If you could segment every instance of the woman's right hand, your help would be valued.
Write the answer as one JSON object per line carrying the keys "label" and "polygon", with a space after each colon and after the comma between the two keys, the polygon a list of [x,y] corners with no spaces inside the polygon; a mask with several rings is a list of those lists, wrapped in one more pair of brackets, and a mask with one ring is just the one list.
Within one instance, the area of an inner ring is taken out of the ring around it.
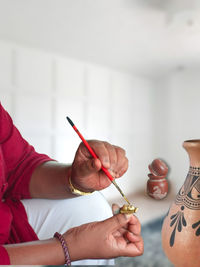
{"label": "woman's right hand", "polygon": [[115,258],[121,256],[125,256],[132,257],[139,256],[143,254],[143,240],[140,234],[141,230],[140,222],[135,215],[129,215],[118,214],[106,220],[98,222],[94,222],[86,224],[76,227],[70,229],[63,235],[67,243],[69,251],[70,256],[72,261],[83,259],[98,259]]}

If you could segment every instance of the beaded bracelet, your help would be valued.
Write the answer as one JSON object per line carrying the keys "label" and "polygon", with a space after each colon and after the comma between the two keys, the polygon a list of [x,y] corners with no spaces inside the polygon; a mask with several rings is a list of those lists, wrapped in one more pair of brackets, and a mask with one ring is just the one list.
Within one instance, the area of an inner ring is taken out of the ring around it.
{"label": "beaded bracelet", "polygon": [[71,262],[70,258],[69,253],[66,242],[64,238],[60,233],[56,232],[54,235],[54,237],[56,237],[60,242],[62,246],[64,252],[65,258],[65,266],[71,266]]}

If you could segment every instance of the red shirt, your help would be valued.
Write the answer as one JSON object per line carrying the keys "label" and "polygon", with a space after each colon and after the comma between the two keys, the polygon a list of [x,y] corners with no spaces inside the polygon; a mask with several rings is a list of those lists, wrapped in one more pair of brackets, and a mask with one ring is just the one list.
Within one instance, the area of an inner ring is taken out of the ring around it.
{"label": "red shirt", "polygon": [[29,184],[32,173],[36,167],[43,162],[51,160],[48,156],[36,152],[32,146],[28,144],[28,142],[24,140],[19,132],[13,124],[12,120],[8,113],[3,108],[0,103],[0,265],[6,264],[10,264],[9,256],[3,245],[7,244],[25,242],[34,240],[38,240],[38,237],[28,222],[28,219],[23,205],[20,200],[30,198],[29,188]]}

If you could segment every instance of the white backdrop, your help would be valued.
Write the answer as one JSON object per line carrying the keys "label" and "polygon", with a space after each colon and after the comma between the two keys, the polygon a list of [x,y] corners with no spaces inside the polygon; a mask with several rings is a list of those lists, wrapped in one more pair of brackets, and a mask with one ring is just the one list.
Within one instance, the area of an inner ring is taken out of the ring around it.
{"label": "white backdrop", "polygon": [[[152,142],[153,138],[154,82],[149,79],[115,71],[105,67],[73,60],[39,50],[1,41],[0,46],[0,96],[2,103],[12,116],[14,122],[26,139],[33,144],[38,152],[46,153],[61,162],[71,162],[80,140],[66,120],[66,116],[70,117],[82,133],[86,139],[99,139],[108,141],[114,144],[119,145],[126,149],[129,160],[129,169],[126,175],[119,182],[126,194],[132,194],[145,187],[147,178],[147,166],[154,156]],[[118,196],[118,192],[112,186],[104,192],[107,198]]]}

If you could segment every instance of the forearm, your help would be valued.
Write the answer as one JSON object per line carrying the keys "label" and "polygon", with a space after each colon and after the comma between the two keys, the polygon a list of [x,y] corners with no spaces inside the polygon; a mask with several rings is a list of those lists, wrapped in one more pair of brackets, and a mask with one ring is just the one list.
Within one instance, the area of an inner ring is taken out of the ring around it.
{"label": "forearm", "polygon": [[46,198],[55,199],[70,198],[74,197],[69,188],[68,179],[68,178],[71,173],[71,167],[72,166],[52,161],[49,161],[45,163],[38,166],[34,171],[31,178],[29,188],[31,197],[34,198]]}
{"label": "forearm", "polygon": [[[63,265],[65,262],[65,256],[63,248],[61,243],[56,237],[45,240],[41,240],[29,242],[14,244],[4,245],[5,249],[6,249],[9,256],[11,266],[12,265]],[[70,229],[62,235],[66,242],[71,262],[83,259],[95,258],[95,255],[89,255],[87,251],[87,253],[84,245],[87,239],[83,240],[84,244],[80,243],[79,236],[80,227],[75,227]],[[87,228],[89,224],[85,224],[82,228]]]}
{"label": "forearm", "polygon": [[60,243],[56,238],[52,238],[52,239],[41,241],[36,241],[17,244],[5,245],[5,247],[8,253],[10,260],[11,265],[24,265],[22,264],[31,265],[63,265],[65,260],[63,251],[62,247]]}

